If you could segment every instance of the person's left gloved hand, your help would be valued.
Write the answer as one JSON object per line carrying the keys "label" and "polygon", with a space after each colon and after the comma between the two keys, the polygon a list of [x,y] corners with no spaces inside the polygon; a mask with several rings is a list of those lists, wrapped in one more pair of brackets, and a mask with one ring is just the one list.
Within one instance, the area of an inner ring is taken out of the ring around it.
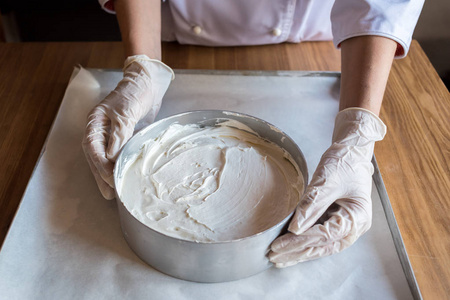
{"label": "person's left gloved hand", "polygon": [[373,166],[371,162],[375,141],[382,140],[386,132],[386,127],[379,117],[367,110],[358,108],[350,108],[339,112],[336,118],[332,145],[323,155],[308,187],[299,204],[288,229],[291,232],[281,236],[272,243],[269,258],[278,268],[294,265],[300,262],[311,260],[337,253],[352,245],[356,240],[370,228],[372,219],[372,210],[371,195]]}

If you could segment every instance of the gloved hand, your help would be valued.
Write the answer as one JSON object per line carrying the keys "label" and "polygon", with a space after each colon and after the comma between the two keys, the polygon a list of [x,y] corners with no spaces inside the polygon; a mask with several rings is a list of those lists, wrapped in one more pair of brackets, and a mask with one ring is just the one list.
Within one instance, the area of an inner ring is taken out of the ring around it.
{"label": "gloved hand", "polygon": [[338,253],[351,245],[370,228],[372,219],[372,211],[371,194],[373,167],[371,163],[375,141],[382,140],[386,132],[386,127],[379,117],[367,110],[358,108],[348,108],[338,113],[335,122],[332,144],[322,157],[309,185],[298,206],[288,229],[290,232],[277,238],[272,244],[269,259],[279,268],[290,266],[301,262],[315,259]]}
{"label": "gloved hand", "polygon": [[115,89],[98,105],[90,112],[84,138],[82,144],[86,157],[101,193],[107,199],[114,199],[113,169],[115,161],[121,149],[133,134],[136,123],[149,113],[152,122],[160,108],[162,99],[174,75],[172,69],[158,60],[150,59],[145,55],[135,55],[127,58],[124,65],[124,76]]}

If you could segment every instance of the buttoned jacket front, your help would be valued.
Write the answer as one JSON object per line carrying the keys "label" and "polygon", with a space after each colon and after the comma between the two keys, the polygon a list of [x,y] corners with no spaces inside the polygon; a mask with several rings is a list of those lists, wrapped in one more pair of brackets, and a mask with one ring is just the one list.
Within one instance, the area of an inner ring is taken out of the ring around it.
{"label": "buttoned jacket front", "polygon": [[[182,44],[187,44],[211,46],[226,46],[257,45],[290,42],[333,40],[337,48],[343,40],[356,36],[367,35],[375,35],[382,36],[395,40],[398,44],[397,57],[404,57],[408,51],[413,31],[423,5],[423,0],[267,0],[168,0],[162,2],[162,41],[177,41]],[[103,8],[110,12],[114,12],[113,1],[99,0]]]}

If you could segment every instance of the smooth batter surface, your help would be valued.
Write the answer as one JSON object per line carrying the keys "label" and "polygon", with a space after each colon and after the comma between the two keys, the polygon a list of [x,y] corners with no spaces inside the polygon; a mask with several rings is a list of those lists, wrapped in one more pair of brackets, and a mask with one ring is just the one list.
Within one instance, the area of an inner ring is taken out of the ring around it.
{"label": "smooth batter surface", "polygon": [[154,140],[148,141],[141,149],[135,160],[129,165],[121,182],[120,196],[127,209],[139,220],[151,228],[168,235],[191,241],[226,241],[250,236],[274,226],[286,217],[296,206],[303,188],[303,179],[295,162],[286,151],[278,146],[242,129],[250,130],[243,124],[236,121],[227,121],[220,126],[201,128],[197,125],[185,125],[173,124]]}

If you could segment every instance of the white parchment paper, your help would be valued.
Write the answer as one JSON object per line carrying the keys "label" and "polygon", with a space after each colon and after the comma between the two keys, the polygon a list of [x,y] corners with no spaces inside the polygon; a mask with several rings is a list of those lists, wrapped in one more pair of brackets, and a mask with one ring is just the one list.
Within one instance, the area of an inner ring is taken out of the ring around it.
{"label": "white parchment paper", "polygon": [[[81,144],[87,114],[121,79],[121,72],[80,69],[74,76],[68,87],[42,156],[30,181],[16,216],[0,253],[0,299],[271,299],[412,299],[411,295],[397,255],[377,191],[373,188],[373,224],[371,230],[348,249],[337,255],[283,269],[272,268],[252,277],[232,282],[213,284],[192,283],[167,276],[149,267],[130,250],[122,236],[115,202],[102,199],[82,153]],[[335,115],[338,110],[338,79],[334,77],[295,77],[204,75],[178,74],[167,92],[158,119],[187,110],[208,109],[223,109],[247,113],[268,121],[283,130],[296,141],[305,155],[311,176],[323,152],[330,144]]]}

